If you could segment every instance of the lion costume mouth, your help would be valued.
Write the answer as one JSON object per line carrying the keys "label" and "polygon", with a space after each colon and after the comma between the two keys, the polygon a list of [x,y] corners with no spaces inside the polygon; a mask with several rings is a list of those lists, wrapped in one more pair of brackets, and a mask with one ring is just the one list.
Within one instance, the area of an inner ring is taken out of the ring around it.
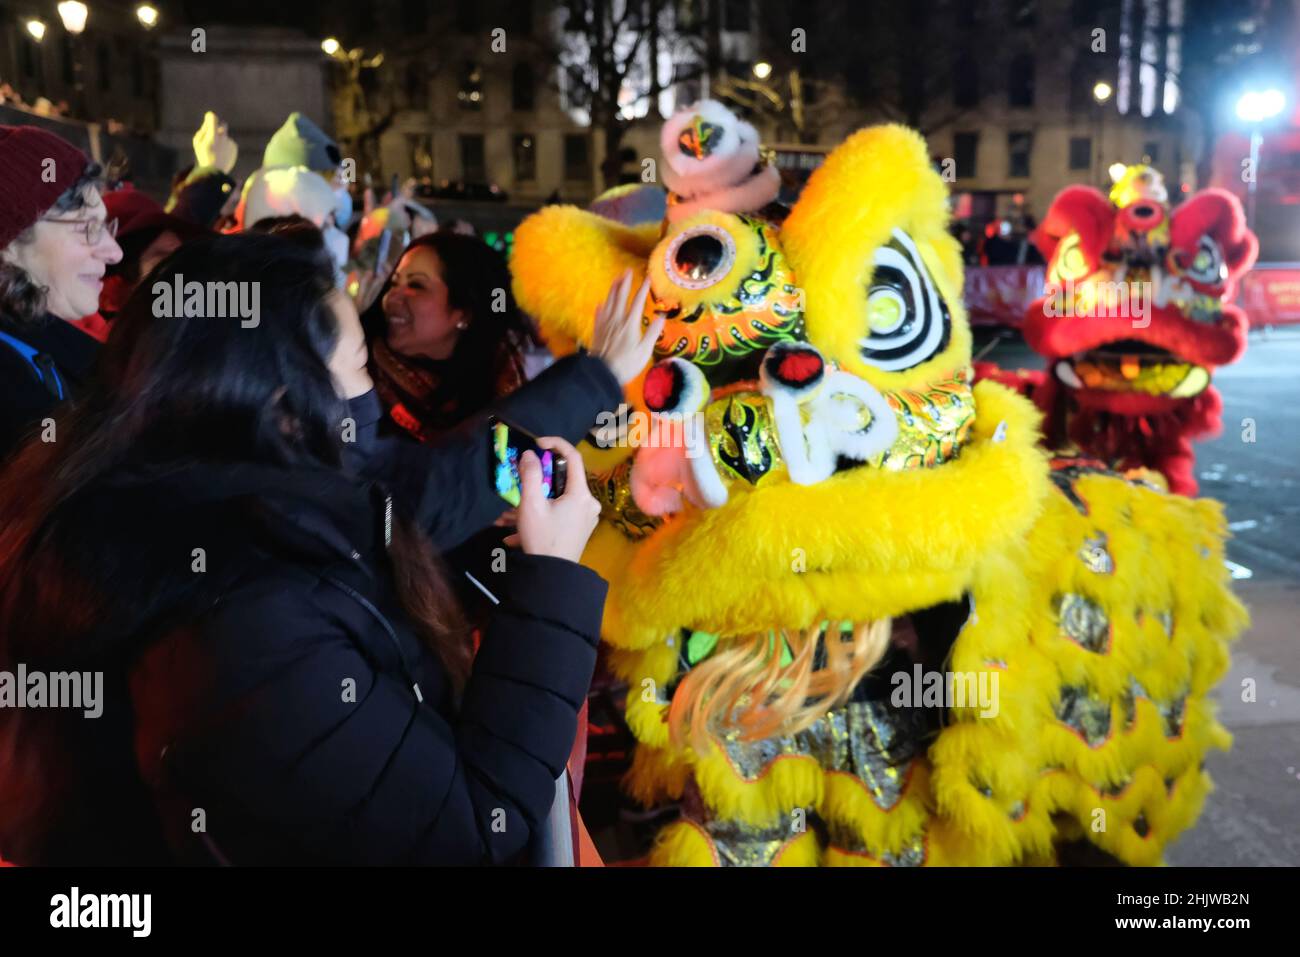
{"label": "lion costume mouth", "polygon": [[950,599],[964,589],[973,565],[1027,528],[1047,488],[1036,440],[1037,414],[996,383],[984,382],[973,387],[974,410],[959,455],[935,467],[891,468],[860,464],[810,486],[779,480],[754,486],[736,481],[726,504],[702,509],[686,503],[680,511],[662,518],[647,516],[634,506],[627,478],[632,460],[624,450],[610,449],[604,469],[596,465],[599,450],[592,450],[590,483],[602,506],[602,518],[585,560],[609,580],[620,602],[606,611],[605,636],[620,648],[645,648],[684,626],[732,636],[774,627],[805,628],[825,618],[861,621],[902,614]]}
{"label": "lion costume mouth", "polygon": [[1118,340],[1055,362],[1053,372],[1060,381],[1074,389],[1087,389],[1108,392],[1126,392],[1180,399],[1193,398],[1210,386],[1210,371],[1204,366],[1185,360],[1169,351],[1139,340]]}

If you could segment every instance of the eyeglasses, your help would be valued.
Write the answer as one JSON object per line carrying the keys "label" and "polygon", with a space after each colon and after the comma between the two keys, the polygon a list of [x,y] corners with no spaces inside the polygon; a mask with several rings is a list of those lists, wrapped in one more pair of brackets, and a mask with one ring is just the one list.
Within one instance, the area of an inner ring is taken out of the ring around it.
{"label": "eyeglasses", "polygon": [[106,232],[108,236],[115,238],[118,230],[118,222],[116,218],[107,220],[91,219],[70,219],[44,218],[44,222],[76,225],[81,227],[80,232],[89,246],[96,246]]}

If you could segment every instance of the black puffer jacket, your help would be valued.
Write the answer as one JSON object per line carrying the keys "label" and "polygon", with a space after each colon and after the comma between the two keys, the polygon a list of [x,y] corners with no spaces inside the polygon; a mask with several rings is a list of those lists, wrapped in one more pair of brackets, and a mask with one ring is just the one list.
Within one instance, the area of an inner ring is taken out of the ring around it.
{"label": "black puffer jacket", "polygon": [[[329,471],[208,463],[163,472],[153,468],[119,469],[73,501],[45,546],[58,560],[43,583],[16,583],[31,590],[20,643],[30,667],[104,668],[106,685],[101,719],[61,714],[67,756],[88,785],[51,810],[57,822],[49,842],[31,854],[0,845],[0,853],[20,864],[147,863],[499,863],[515,859],[550,807],[593,670],[606,584],[594,572],[567,561],[512,552],[492,588],[501,602],[484,633],[462,701],[454,702],[441,661],[418,640],[398,603],[384,539],[391,497],[383,488]],[[475,421],[445,448],[401,443],[376,468],[402,480],[404,500],[441,546],[470,534],[503,508],[487,481],[487,430]],[[514,395],[498,414],[574,440],[619,399],[617,385],[599,360],[576,356]],[[80,594],[114,589],[113,613],[72,646],[58,638],[70,632]]]}

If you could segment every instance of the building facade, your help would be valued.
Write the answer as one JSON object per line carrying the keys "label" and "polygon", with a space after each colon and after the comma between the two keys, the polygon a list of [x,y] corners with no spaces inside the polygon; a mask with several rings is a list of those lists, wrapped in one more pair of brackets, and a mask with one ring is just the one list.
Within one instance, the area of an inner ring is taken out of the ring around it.
{"label": "building facade", "polygon": [[1146,162],[1162,171],[1171,191],[1195,189],[1196,128],[1185,114],[1179,82],[1183,0],[1122,0],[1110,6],[1067,0],[1044,0],[1007,5],[988,2],[966,4],[967,13],[999,15],[997,53],[986,55],[973,51],[955,73],[951,105],[962,112],[929,135],[933,156],[948,169],[955,197],[955,213],[978,224],[994,218],[1042,217],[1056,192],[1075,182],[1108,188],[1112,164]]}
{"label": "building facade", "polygon": [[[435,186],[460,182],[472,187],[494,187],[525,205],[555,197],[584,204],[605,189],[606,138],[592,109],[590,90],[572,77],[587,70],[593,31],[572,25],[590,6],[582,0],[486,0],[438,4],[409,0],[380,0],[376,35],[359,39],[367,56],[382,50],[385,60],[368,83],[367,108],[378,131],[377,146],[361,165],[376,167],[384,176],[413,177]],[[680,104],[708,94],[708,0],[654,0],[645,7],[658,15],[658,57],[651,57],[647,23],[632,18],[608,35],[608,46],[621,56],[637,41],[642,44],[617,94],[619,109],[629,125],[617,146],[622,180],[642,177],[646,159],[658,159],[659,124]],[[751,28],[748,3],[718,5],[720,44],[713,47],[748,57]],[[335,73],[336,97],[346,69],[341,60]],[[426,36],[431,42],[420,44],[402,38]]]}
{"label": "building facade", "polygon": [[150,135],[157,127],[156,103],[159,89],[155,54],[157,37],[127,6],[88,4],[88,17],[80,35],[65,29],[53,4],[32,0],[3,0],[0,4],[0,83],[7,84],[11,93],[5,96],[11,106],[15,101],[32,110],[44,99],[61,115],[140,135]]}

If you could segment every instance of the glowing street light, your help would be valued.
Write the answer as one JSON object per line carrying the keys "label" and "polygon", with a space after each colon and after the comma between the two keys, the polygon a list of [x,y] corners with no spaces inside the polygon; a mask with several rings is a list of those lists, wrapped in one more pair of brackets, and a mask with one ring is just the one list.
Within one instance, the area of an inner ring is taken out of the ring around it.
{"label": "glowing street light", "polygon": [[57,5],[57,11],[67,32],[75,36],[80,34],[84,31],[88,16],[88,6],[78,0],[64,0]]}
{"label": "glowing street light", "polygon": [[1235,105],[1238,118],[1251,125],[1249,169],[1251,174],[1247,186],[1247,226],[1255,226],[1256,193],[1262,143],[1261,124],[1281,114],[1286,106],[1286,97],[1277,87],[1264,90],[1253,90],[1244,92]]}
{"label": "glowing street light", "polygon": [[1241,120],[1252,123],[1259,123],[1279,115],[1285,107],[1285,97],[1281,90],[1274,88],[1261,91],[1248,91],[1241,96],[1236,105],[1236,114]]}
{"label": "glowing street light", "polygon": [[760,61],[753,66],[753,74],[759,79],[765,79],[771,74],[772,70],[771,64],[765,61]]}
{"label": "glowing street light", "polygon": [[151,29],[157,24],[159,16],[158,10],[150,4],[145,3],[137,6],[135,13],[140,23],[147,29]]}
{"label": "glowing street light", "polygon": [[331,37],[322,41],[321,48],[327,55],[332,57],[336,55],[340,49],[340,42],[335,38]]}
{"label": "glowing street light", "polygon": [[37,42],[41,42],[46,34],[46,26],[44,22],[38,19],[33,18],[26,21],[25,27],[30,36]]}
{"label": "glowing street light", "polygon": [[1110,84],[1104,81],[1100,81],[1093,87],[1093,96],[1098,103],[1103,103],[1107,102],[1114,91]]}

